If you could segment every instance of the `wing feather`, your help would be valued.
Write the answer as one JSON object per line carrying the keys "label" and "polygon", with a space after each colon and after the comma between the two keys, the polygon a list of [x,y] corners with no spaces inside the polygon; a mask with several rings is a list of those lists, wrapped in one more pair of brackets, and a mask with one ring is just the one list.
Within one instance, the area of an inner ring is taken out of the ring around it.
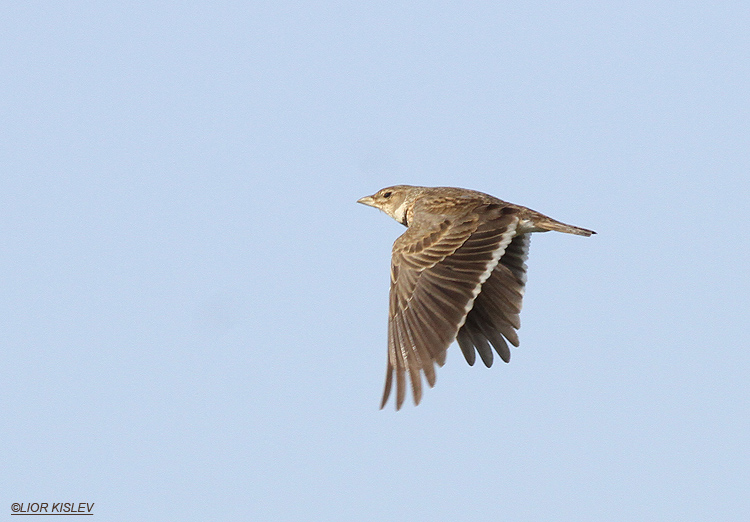
{"label": "wing feather", "polygon": [[471,310],[468,314],[466,321],[459,332],[458,338],[463,340],[461,347],[468,364],[473,365],[475,360],[475,350],[479,353],[485,365],[489,367],[492,363],[492,358],[486,356],[488,341],[504,362],[508,362],[510,358],[509,342],[514,346],[519,346],[519,339],[516,331],[520,326],[520,314],[525,287],[527,269],[526,262],[528,255],[530,234],[519,234],[510,242],[491,275],[483,284]]}
{"label": "wing feather", "polygon": [[[482,205],[461,216],[435,218],[431,221],[412,223],[405,233],[394,242],[391,271],[391,289],[389,313],[389,366],[381,408],[385,405],[389,396],[394,371],[396,378],[396,410],[402,406],[406,393],[406,375],[408,374],[415,403],[419,404],[422,394],[421,376],[423,372],[431,388],[435,382],[434,364],[444,365],[447,348],[457,337],[467,319],[483,284],[492,276],[506,249],[511,244],[519,218],[502,205]],[[491,361],[490,339],[479,331],[479,335],[473,332],[458,336],[459,343],[466,356],[465,346],[480,346],[480,354],[485,362],[488,352]]]}

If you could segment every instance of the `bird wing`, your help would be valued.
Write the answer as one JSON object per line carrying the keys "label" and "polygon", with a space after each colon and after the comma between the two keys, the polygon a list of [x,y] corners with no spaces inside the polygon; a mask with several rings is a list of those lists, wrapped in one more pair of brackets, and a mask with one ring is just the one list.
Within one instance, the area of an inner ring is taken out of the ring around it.
{"label": "bird wing", "polygon": [[396,409],[400,408],[405,398],[407,372],[410,378],[415,404],[421,402],[421,371],[431,387],[435,382],[434,363],[444,364],[447,347],[452,343],[463,324],[484,282],[489,278],[513,237],[519,220],[515,209],[495,204],[484,204],[464,216],[438,217],[428,223],[413,224],[393,245],[388,332],[388,359],[385,388],[381,404],[381,409],[389,398],[394,372],[396,377]]}
{"label": "bird wing", "polygon": [[510,352],[506,340],[514,346],[519,346],[519,340],[516,331],[520,326],[520,314],[525,287],[528,253],[531,234],[520,234],[513,238],[491,275],[484,283],[465,322],[457,334],[457,341],[468,363],[473,366],[477,351],[487,368],[493,364],[493,355],[490,342],[504,362],[510,362]]}

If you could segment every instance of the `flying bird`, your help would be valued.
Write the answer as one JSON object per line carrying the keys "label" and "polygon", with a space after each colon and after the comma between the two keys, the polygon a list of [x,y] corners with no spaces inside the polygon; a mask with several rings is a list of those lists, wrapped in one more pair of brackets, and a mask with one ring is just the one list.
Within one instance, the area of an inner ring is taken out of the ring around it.
{"label": "flying bird", "polygon": [[417,406],[422,398],[422,372],[431,388],[436,380],[435,365],[443,366],[449,345],[456,339],[468,364],[473,366],[477,352],[485,366],[490,367],[493,362],[492,346],[503,361],[510,362],[508,343],[519,347],[517,331],[525,286],[530,233],[554,231],[591,237],[594,231],[565,224],[528,208],[506,202],[481,192],[459,188],[398,185],[384,188],[372,195],[358,199],[359,203],[380,209],[408,229],[394,242],[392,251],[388,330],[388,354],[385,386],[380,408],[384,407],[389,397],[395,372],[396,390],[396,410],[400,409],[405,399],[407,373],[410,381],[414,401]]}

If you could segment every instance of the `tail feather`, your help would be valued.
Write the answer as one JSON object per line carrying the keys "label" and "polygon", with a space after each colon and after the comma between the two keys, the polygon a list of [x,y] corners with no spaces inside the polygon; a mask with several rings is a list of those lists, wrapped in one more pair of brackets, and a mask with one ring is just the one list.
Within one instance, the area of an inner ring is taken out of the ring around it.
{"label": "tail feather", "polygon": [[550,231],[555,231],[577,235],[586,236],[590,236],[597,233],[595,231],[567,224],[548,218],[540,223],[535,223],[540,227]]}

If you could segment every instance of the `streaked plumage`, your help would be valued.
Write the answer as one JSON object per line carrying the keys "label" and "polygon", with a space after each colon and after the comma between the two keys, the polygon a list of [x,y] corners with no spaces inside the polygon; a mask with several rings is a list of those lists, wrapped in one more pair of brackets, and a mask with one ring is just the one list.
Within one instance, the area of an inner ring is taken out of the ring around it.
{"label": "streaked plumage", "polygon": [[435,383],[435,363],[443,366],[448,346],[456,339],[469,365],[474,365],[477,352],[488,368],[493,362],[492,346],[505,363],[511,358],[507,342],[519,347],[517,332],[525,282],[530,233],[551,230],[587,236],[595,232],[559,222],[527,208],[509,203],[477,191],[446,187],[419,187],[400,185],[382,189],[373,195],[362,198],[357,202],[380,209],[408,228],[394,243],[392,253],[388,335],[388,360],[385,386],[381,408],[386,404],[392,387],[394,373],[396,380],[396,409],[400,409],[405,399],[407,373],[410,381],[415,404],[419,404],[422,394],[422,372],[431,388]]}

